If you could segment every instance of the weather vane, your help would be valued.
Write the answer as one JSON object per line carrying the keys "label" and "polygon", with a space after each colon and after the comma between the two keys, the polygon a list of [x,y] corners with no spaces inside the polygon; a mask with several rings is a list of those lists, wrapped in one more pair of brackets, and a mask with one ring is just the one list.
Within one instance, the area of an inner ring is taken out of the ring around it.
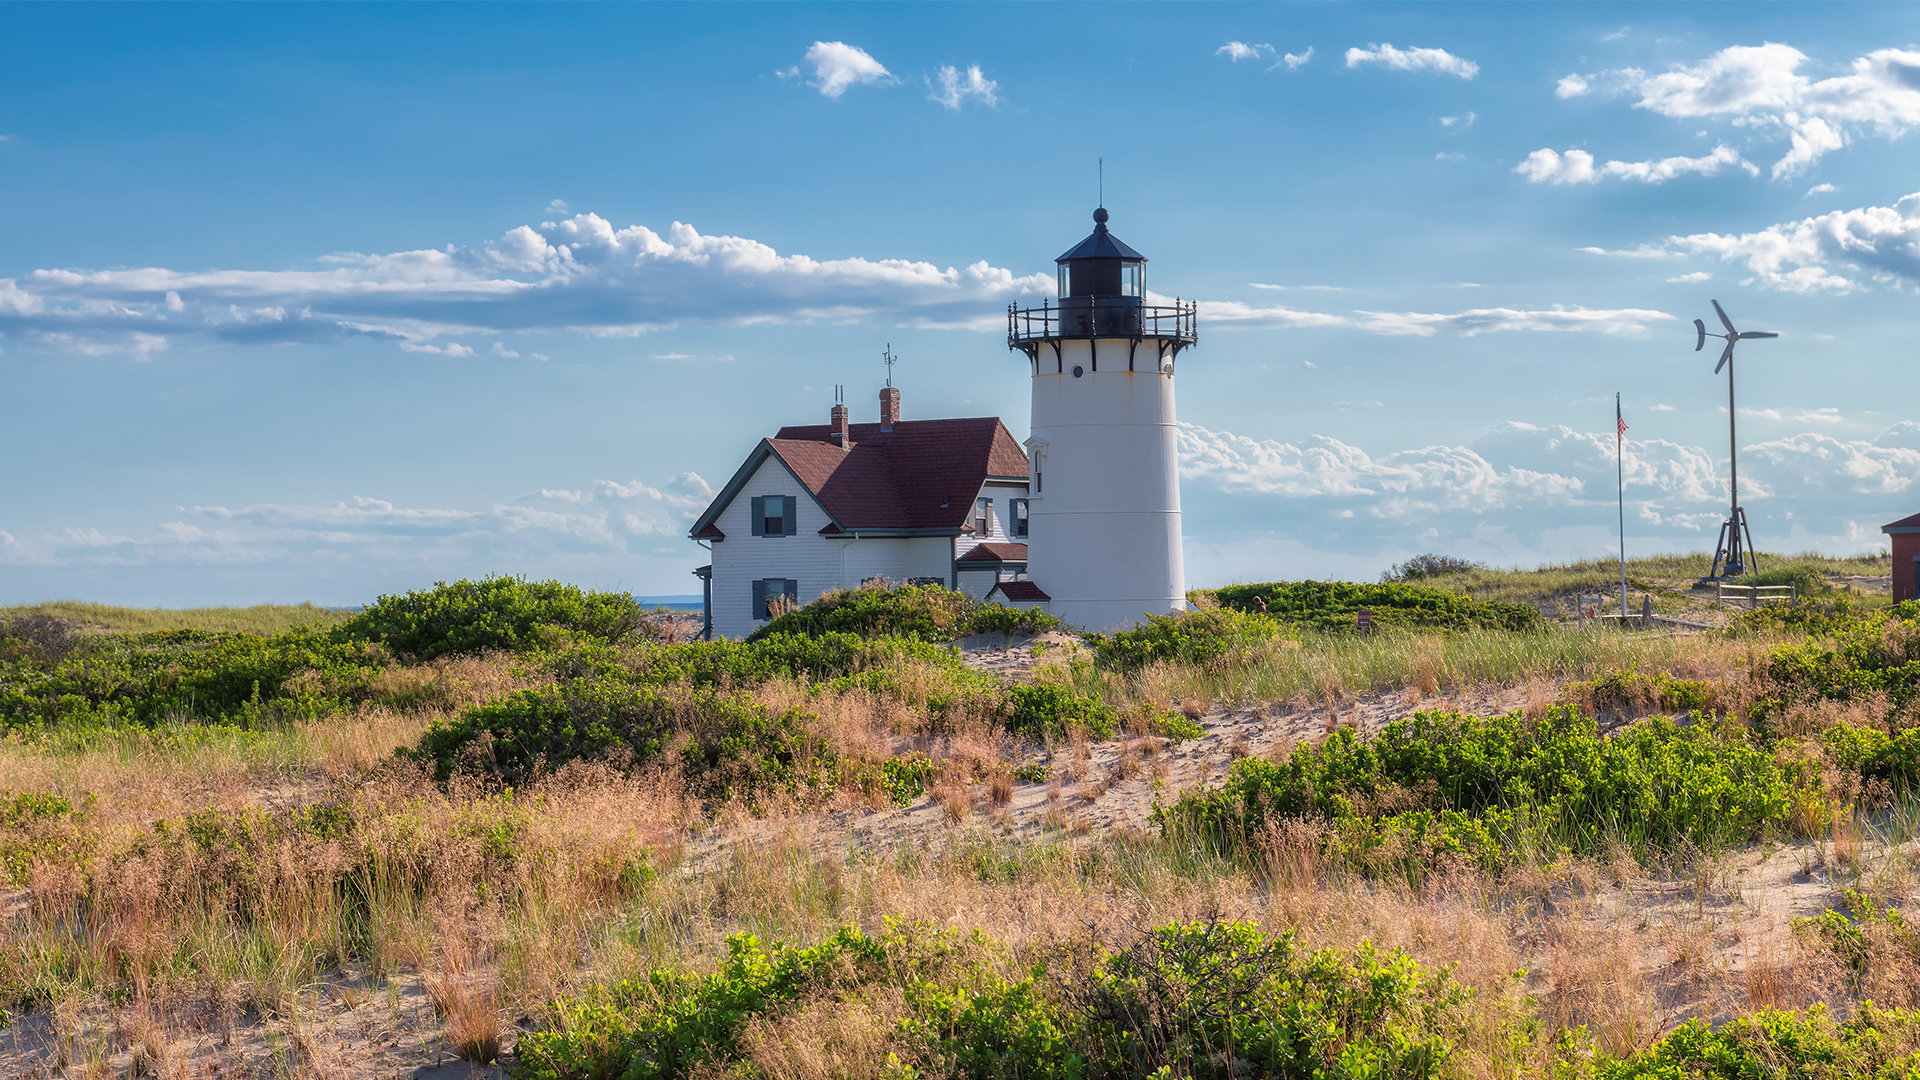
{"label": "weather vane", "polygon": [[[1714,370],[1716,376],[1722,368],[1727,368],[1729,380],[1730,488],[1731,499],[1730,517],[1723,525],[1709,578],[1736,577],[1751,569],[1758,569],[1750,532],[1738,499],[1736,418],[1732,362],[1735,344],[1740,340],[1779,337],[1777,332],[1738,331],[1716,300],[1711,302],[1727,334],[1714,336],[1723,338],[1727,343]],[[1697,342],[1696,352],[1701,350],[1708,335],[1704,321],[1696,319]],[[1746,558],[1754,561],[1754,567],[1748,567],[1742,557],[1743,543]]]}
{"label": "weather vane", "polygon": [[887,374],[886,387],[892,387],[892,370],[897,358],[892,355],[890,351],[890,343],[888,343],[885,352],[883,352],[883,357],[887,370]]}

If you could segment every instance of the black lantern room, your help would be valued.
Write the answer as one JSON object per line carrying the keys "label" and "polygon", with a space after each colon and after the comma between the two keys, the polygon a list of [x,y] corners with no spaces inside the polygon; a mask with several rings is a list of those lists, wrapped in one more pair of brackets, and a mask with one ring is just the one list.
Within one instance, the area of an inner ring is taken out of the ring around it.
{"label": "black lantern room", "polygon": [[[1095,231],[1057,259],[1058,299],[1035,307],[1009,306],[1009,346],[1027,353],[1039,374],[1041,348],[1051,348],[1052,369],[1064,370],[1060,343],[1072,340],[1124,339],[1130,342],[1120,370],[1137,371],[1142,345],[1152,349],[1154,358],[1147,370],[1171,371],[1170,362],[1179,351],[1197,342],[1195,302],[1146,303],[1145,257],[1113,235],[1108,228],[1109,212],[1103,206],[1094,211]],[[1089,358],[1092,370],[1108,370],[1103,349]]]}
{"label": "black lantern room", "polygon": [[1117,238],[1108,229],[1109,212],[1101,206],[1092,214],[1096,225],[1094,232],[1056,260],[1058,266],[1059,296],[1063,300],[1073,297],[1127,297],[1138,303],[1144,298],[1145,257]]}

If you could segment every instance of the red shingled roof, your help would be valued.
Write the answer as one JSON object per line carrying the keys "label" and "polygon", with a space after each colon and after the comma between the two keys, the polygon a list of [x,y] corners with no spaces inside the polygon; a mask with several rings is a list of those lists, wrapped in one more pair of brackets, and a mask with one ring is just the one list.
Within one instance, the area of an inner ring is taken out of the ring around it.
{"label": "red shingled roof", "polygon": [[1034,601],[1050,601],[1051,597],[1030,580],[998,582],[988,595],[989,599],[997,592],[1009,600],[1025,602]]}
{"label": "red shingled roof", "polygon": [[988,476],[1026,477],[1028,468],[1027,456],[996,417],[896,422],[892,431],[882,431],[877,423],[851,425],[852,450],[843,450],[831,441],[831,425],[784,426],[768,444],[844,529],[961,529],[967,524],[976,494]]}
{"label": "red shingled roof", "polygon": [[984,542],[975,546],[959,558],[959,562],[999,562],[1010,561],[1023,562],[1028,559],[1028,549],[1026,544],[1016,543]]}
{"label": "red shingled roof", "polygon": [[1883,526],[1883,532],[1891,532],[1895,530],[1906,531],[1920,531],[1920,514],[1915,514]]}

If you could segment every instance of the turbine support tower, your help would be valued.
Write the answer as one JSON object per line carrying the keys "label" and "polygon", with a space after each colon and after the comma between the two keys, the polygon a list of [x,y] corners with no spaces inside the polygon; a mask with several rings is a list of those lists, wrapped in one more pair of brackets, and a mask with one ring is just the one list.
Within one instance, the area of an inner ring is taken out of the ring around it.
{"label": "turbine support tower", "polygon": [[[1737,420],[1733,361],[1735,344],[1740,340],[1779,337],[1777,332],[1738,331],[1715,299],[1712,306],[1727,333],[1711,335],[1727,342],[1713,373],[1727,369],[1730,454],[1730,516],[1722,525],[1711,572],[1703,581],[1732,578],[1758,569],[1758,562],[1745,516],[1739,501],[1737,463]],[[1703,320],[1695,319],[1697,337],[1696,352],[1701,351],[1709,334]]]}

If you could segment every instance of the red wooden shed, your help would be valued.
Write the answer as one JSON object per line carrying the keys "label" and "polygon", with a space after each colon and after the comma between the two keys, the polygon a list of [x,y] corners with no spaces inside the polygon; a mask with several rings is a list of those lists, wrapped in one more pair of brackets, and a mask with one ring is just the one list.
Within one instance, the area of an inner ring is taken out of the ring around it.
{"label": "red wooden shed", "polygon": [[1916,581],[1916,571],[1920,569],[1920,514],[1916,514],[1883,526],[1882,532],[1891,536],[1892,590],[1894,602],[1920,599],[1920,590]]}

